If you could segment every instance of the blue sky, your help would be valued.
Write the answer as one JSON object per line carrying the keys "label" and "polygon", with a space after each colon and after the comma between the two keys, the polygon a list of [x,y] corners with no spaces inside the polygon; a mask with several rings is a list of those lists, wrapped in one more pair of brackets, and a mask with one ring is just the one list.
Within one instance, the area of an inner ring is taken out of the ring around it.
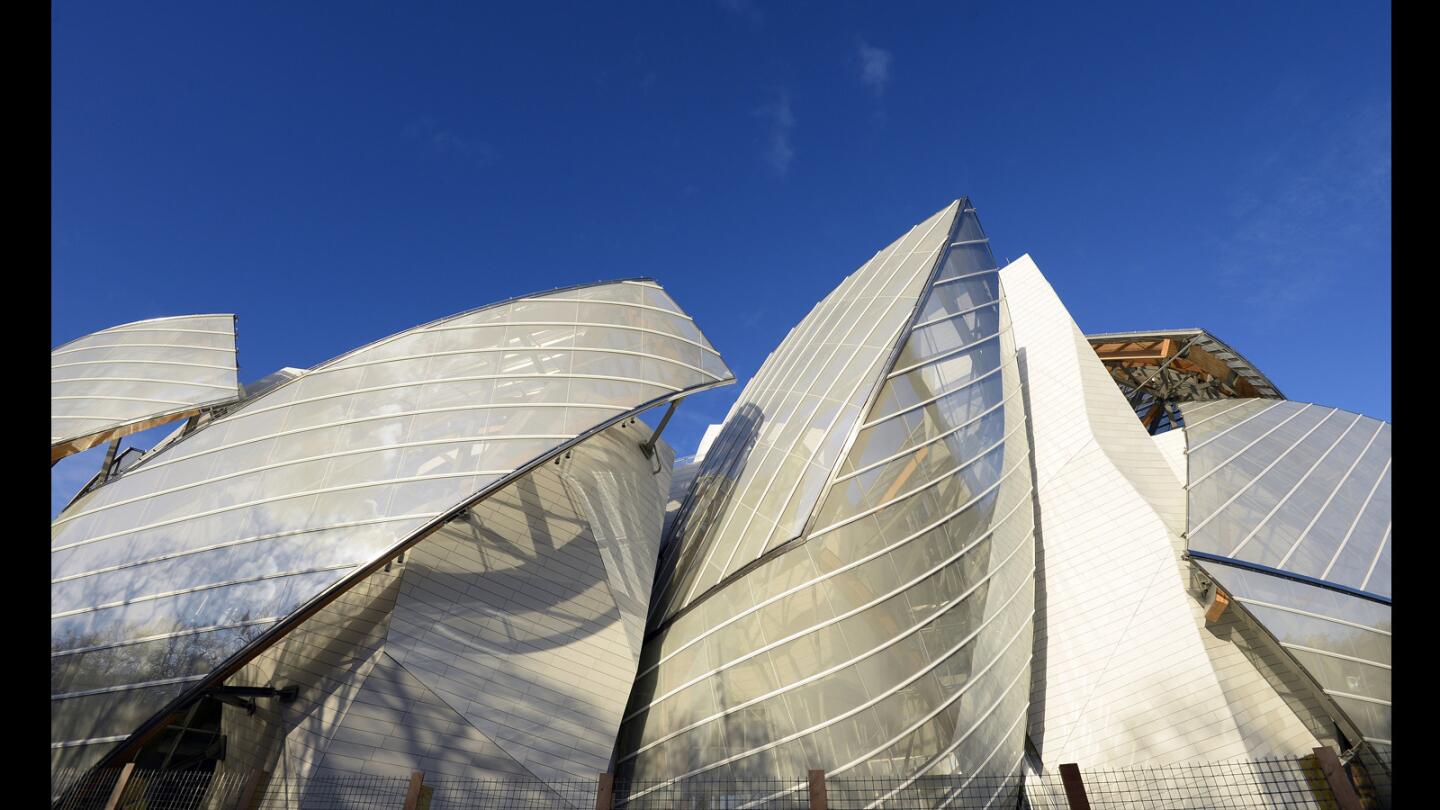
{"label": "blue sky", "polygon": [[[688,3],[52,4],[52,345],[127,320],[200,312],[237,312],[242,381],[284,366],[306,367],[409,326],[515,295],[598,279],[653,275],[689,311],[743,381],[814,303],[877,250],[959,195],[973,198],[999,261],[1031,253],[1085,332],[1202,325],[1234,345],[1291,396],[1390,419],[1391,42],[1389,4],[824,4],[702,0]],[[688,399],[665,434],[683,455],[728,411],[740,385]],[[61,501],[99,465],[93,450],[53,469],[52,495]]]}

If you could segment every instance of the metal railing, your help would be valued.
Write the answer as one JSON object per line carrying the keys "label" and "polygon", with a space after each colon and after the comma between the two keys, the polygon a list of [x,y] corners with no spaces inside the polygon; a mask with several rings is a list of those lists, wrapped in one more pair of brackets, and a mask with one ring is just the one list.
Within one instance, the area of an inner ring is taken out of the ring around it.
{"label": "metal railing", "polygon": [[1065,764],[1056,772],[1007,775],[946,775],[887,779],[832,777],[817,770],[791,780],[689,780],[673,783],[617,780],[605,773],[595,779],[554,782],[458,778],[413,772],[409,777],[351,774],[277,779],[264,772],[149,771],[132,768],[60,772],[52,782],[52,806],[61,810],[537,810],[541,808],[577,808],[581,810],[848,810],[871,807],[892,810],[981,810],[1105,810],[1112,808],[1304,808],[1352,810],[1389,807],[1389,761],[1384,762],[1385,790],[1375,790],[1374,766],[1358,774],[1348,771],[1331,749],[1322,748],[1305,758],[1232,761],[1086,771]]}

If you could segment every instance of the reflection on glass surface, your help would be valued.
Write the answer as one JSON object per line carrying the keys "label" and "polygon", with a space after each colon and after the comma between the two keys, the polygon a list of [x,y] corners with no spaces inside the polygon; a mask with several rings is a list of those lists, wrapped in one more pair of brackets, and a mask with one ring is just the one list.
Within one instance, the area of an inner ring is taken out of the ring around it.
{"label": "reflection on glass surface", "polygon": [[[1018,765],[1024,732],[1034,601],[1033,515],[1025,422],[1015,356],[995,265],[972,209],[964,202],[948,213],[945,248],[909,310],[910,324],[887,334],[889,365],[869,363],[861,380],[844,377],[844,391],[875,392],[867,411],[848,419],[848,448],[825,462],[826,483],[796,521],[789,491],[805,491],[816,455],[806,449],[795,464],[783,453],[828,445],[838,406],[802,406],[814,385],[842,377],[828,362],[828,335],[854,321],[830,315],[871,265],[852,276],[792,331],[741,397],[764,416],[757,442],[754,411],[745,424],[727,425],[705,465],[712,470],[755,470],[722,496],[696,485],[689,506],[710,509],[702,520],[677,521],[664,594],[651,618],[660,624],[647,642],[617,745],[619,773],[639,779],[790,778],[814,767],[830,774],[908,779],[925,773],[1012,772]],[[778,529],[801,527],[797,541],[775,544]],[[820,371],[798,372],[807,353]]]}
{"label": "reflection on glass surface", "polygon": [[[130,694],[155,681],[202,676],[273,623],[359,568],[381,559],[418,530],[577,436],[640,408],[733,379],[713,348],[661,288],[650,281],[623,281],[532,296],[442,319],[370,344],[269,388],[66,509],[52,525],[52,631],[54,711],[66,717],[57,745],[94,737],[74,706],[130,700]],[[101,688],[115,691],[77,697],[63,696]]]}

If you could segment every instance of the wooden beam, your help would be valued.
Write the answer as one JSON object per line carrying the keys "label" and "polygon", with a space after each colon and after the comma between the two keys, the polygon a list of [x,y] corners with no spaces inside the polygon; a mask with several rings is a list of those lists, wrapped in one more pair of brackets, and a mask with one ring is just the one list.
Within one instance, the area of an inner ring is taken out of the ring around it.
{"label": "wooden beam", "polygon": [[404,805],[404,810],[417,810],[419,803],[421,791],[423,784],[424,772],[418,771],[412,771]]}
{"label": "wooden beam", "polygon": [[1229,598],[1223,591],[1216,587],[1212,601],[1208,607],[1204,617],[1207,623],[1218,621],[1224,612],[1230,602]]}
{"label": "wooden beam", "polygon": [[607,772],[599,775],[595,805],[595,810],[612,810],[613,806],[614,782],[614,774]]}
{"label": "wooden beam", "polygon": [[808,771],[809,803],[810,810],[828,810],[828,799],[825,778],[825,770],[811,769]]}
{"label": "wooden beam", "polygon": [[1333,749],[1323,745],[1312,750],[1332,792],[1336,803],[1341,810],[1363,810],[1360,798]]}
{"label": "wooden beam", "polygon": [[1060,764],[1059,768],[1069,810],[1090,810],[1090,806],[1079,770],[1078,764],[1072,763]]}
{"label": "wooden beam", "polygon": [[104,810],[117,810],[123,795],[134,771],[135,765],[132,761],[125,764],[120,773],[116,783],[104,807]]}

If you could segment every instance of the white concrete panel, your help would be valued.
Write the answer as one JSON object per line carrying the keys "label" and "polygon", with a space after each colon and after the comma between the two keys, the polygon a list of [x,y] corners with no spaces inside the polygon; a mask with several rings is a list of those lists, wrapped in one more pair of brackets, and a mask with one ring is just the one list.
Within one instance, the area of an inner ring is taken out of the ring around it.
{"label": "white concrete panel", "polygon": [[1303,753],[1314,744],[1309,734],[1245,657],[1205,629],[1202,606],[1187,592],[1188,566],[1181,558],[1184,499],[1174,468],[1146,434],[1034,262],[1026,255],[1001,271],[1001,283],[1009,305],[1017,348],[1022,353],[1035,461],[1038,517],[1037,616],[1030,735],[1047,765],[1073,761],[1092,768]]}

